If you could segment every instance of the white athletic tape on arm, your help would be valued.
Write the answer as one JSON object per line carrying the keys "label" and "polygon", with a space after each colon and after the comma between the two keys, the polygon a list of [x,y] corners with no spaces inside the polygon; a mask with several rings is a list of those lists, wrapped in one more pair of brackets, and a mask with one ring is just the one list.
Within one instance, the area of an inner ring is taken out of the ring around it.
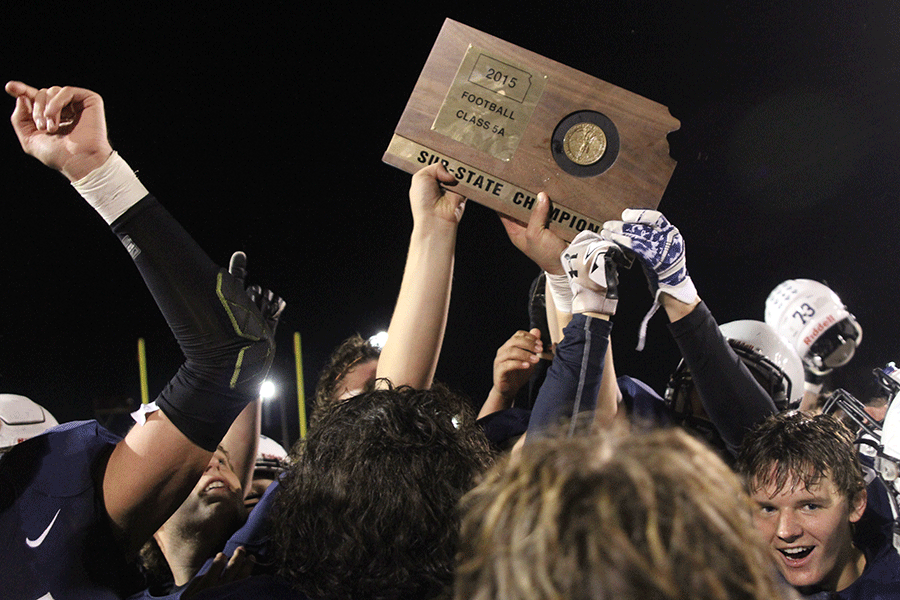
{"label": "white athletic tape on arm", "polygon": [[138,179],[135,173],[117,153],[113,152],[104,164],[72,184],[76,190],[101,216],[108,224],[112,223],[132,206],[146,196],[148,192]]}

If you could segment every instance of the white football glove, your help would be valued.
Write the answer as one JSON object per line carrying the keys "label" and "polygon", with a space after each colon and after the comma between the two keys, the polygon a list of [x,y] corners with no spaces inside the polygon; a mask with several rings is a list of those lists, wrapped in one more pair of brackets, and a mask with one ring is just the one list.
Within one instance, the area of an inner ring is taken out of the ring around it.
{"label": "white football glove", "polygon": [[623,254],[620,248],[613,243],[602,239],[598,233],[586,230],[578,234],[561,256],[561,263],[566,272],[572,294],[572,313],[594,312],[609,315],[615,314],[618,298],[617,264],[622,260]]}

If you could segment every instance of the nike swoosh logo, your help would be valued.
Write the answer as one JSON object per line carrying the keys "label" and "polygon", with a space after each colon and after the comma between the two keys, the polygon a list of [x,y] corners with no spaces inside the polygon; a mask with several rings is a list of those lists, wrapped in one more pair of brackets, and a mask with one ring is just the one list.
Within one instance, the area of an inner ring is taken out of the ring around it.
{"label": "nike swoosh logo", "polygon": [[60,513],[61,509],[58,509],[57,512],[50,523],[40,536],[35,540],[33,540],[26,538],[26,544],[31,548],[36,548],[41,545],[53,526],[57,518]]}

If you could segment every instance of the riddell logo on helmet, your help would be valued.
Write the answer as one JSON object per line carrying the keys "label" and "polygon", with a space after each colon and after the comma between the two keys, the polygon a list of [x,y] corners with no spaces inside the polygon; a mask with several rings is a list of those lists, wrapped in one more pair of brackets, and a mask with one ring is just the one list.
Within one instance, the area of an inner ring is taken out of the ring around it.
{"label": "riddell logo on helmet", "polygon": [[829,315],[825,320],[815,326],[811,333],[804,338],[803,343],[808,346],[812,344],[818,336],[826,330],[826,329],[837,321],[833,315]]}

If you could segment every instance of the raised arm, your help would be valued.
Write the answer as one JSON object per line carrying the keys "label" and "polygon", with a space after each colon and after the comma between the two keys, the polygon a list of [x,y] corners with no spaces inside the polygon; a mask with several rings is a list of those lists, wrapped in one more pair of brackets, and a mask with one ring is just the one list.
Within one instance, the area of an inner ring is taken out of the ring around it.
{"label": "raised arm", "polygon": [[443,187],[455,185],[456,179],[440,162],[418,171],[412,178],[409,196],[413,217],[413,228],[400,291],[388,331],[388,338],[379,358],[375,377],[388,379],[393,385],[409,385],[421,390],[431,386],[436,368],[447,320],[454,264],[457,229],[465,207],[465,198]]}
{"label": "raised arm", "polygon": [[572,319],[565,328],[564,335],[535,402],[528,427],[527,438],[532,441],[566,420],[570,421],[569,432],[574,433],[577,419],[583,414],[593,414],[600,393],[611,328],[610,316],[615,313],[618,300],[617,256],[622,253],[614,244],[600,239],[596,233],[585,231],[577,236],[561,256],[572,293]]}
{"label": "raised arm", "polygon": [[669,328],[691,373],[691,378],[698,392],[704,411],[732,455],[736,454],[745,435],[777,410],[773,399],[757,381],[723,335],[717,323],[705,304],[701,302],[686,316],[669,324]]}
{"label": "raised arm", "polygon": [[126,551],[136,551],[184,500],[204,470],[213,451],[239,413],[256,395],[273,357],[274,345],[268,325],[237,279],[215,265],[157,201],[149,194],[125,162],[113,151],[107,139],[103,101],[98,94],[81,88],[57,87],[39,90],[19,82],[8,82],[5,90],[17,100],[11,120],[24,151],[66,176],[109,225],[128,250],[184,353],[186,362],[156,400],[161,410],[151,413],[144,424],[133,428],[122,442],[118,443],[96,476],[102,483],[103,504]]}
{"label": "raised arm", "polygon": [[603,237],[618,244],[635,255],[642,265],[656,303],[664,308],[670,321],[670,327],[697,389],[705,413],[731,452],[736,452],[745,433],[775,411],[775,405],[768,393],[762,388],[728,343],[706,306],[701,300],[686,267],[685,242],[679,231],[659,211],[627,209],[623,213],[621,221],[609,221],[604,224]]}
{"label": "raised arm", "polygon": [[[256,460],[261,430],[261,398],[257,397],[242,410],[229,428],[221,443],[222,447],[228,452],[233,469],[241,483],[245,497],[249,492]],[[247,287],[247,293],[266,319],[273,336],[279,319],[286,306],[285,301],[257,285]],[[243,286],[247,275],[247,255],[239,250],[232,255],[229,265],[229,271]]]}
{"label": "raised arm", "polygon": [[604,428],[611,426],[618,414],[619,406],[622,401],[622,392],[619,387],[613,357],[612,344],[610,340],[605,354],[602,378],[595,410],[594,422],[597,427]]}
{"label": "raised arm", "polygon": [[552,202],[544,191],[537,194],[537,202],[530,215],[528,224],[524,224],[505,215],[500,215],[501,221],[511,242],[517,248],[546,273],[546,307],[549,330],[551,339],[545,341],[549,350],[551,346],[559,343],[563,336],[562,331],[571,319],[571,295],[565,273],[560,262],[560,257],[567,246],[566,242],[548,228]]}
{"label": "raised arm", "polygon": [[[560,259],[567,247],[567,243],[548,228],[552,200],[542,191],[537,197],[537,202],[526,225],[506,216],[500,217],[512,243],[546,273],[546,310],[551,339],[544,346],[553,349],[564,339],[564,331],[573,318],[573,295],[568,275]],[[597,424],[610,423],[616,414],[620,394],[616,383],[614,370],[600,368],[595,373],[610,372],[603,375],[603,383],[598,388],[598,395],[590,405],[596,412]],[[611,366],[612,358],[607,331],[605,344],[607,349],[604,364]],[[568,342],[578,348],[580,333],[571,332]],[[594,327],[607,327],[596,323]],[[586,234],[582,238],[593,237]],[[539,417],[536,423],[543,419]]]}
{"label": "raised arm", "polygon": [[60,172],[71,182],[77,181],[106,162],[114,151],[108,141],[103,101],[99,95],[81,88],[57,86],[40,90],[17,81],[9,81],[5,87],[7,93],[16,99],[16,106],[11,117],[12,125],[24,151],[47,166]]}

